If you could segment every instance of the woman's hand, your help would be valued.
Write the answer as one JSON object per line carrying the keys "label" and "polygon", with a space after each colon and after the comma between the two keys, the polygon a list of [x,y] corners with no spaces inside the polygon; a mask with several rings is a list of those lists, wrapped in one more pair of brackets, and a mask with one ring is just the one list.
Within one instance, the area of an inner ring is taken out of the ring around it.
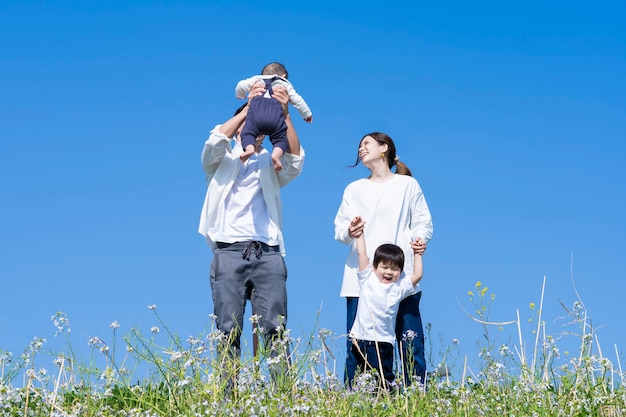
{"label": "woman's hand", "polygon": [[425,240],[421,238],[417,238],[415,241],[411,242],[411,247],[415,254],[422,255],[423,255],[426,250],[427,246],[427,244]]}
{"label": "woman's hand", "polygon": [[350,224],[348,230],[348,236],[353,239],[361,236],[363,232],[365,223],[363,219],[359,216],[358,215],[353,218],[353,219]]}

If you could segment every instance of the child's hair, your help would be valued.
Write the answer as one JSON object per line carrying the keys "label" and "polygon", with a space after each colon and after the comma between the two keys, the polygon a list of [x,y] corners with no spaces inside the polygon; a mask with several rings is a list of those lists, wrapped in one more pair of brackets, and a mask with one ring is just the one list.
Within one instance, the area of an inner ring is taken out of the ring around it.
{"label": "child's hair", "polygon": [[288,74],[287,70],[283,64],[277,62],[273,62],[268,64],[263,68],[261,75],[277,75],[286,78],[288,78]]}
{"label": "child's hair", "polygon": [[394,244],[381,244],[376,250],[374,255],[372,264],[375,269],[381,262],[392,266],[396,266],[403,270],[404,266],[405,259],[403,250],[398,246]]}
{"label": "child's hair", "polygon": [[[395,144],[390,136],[384,133],[378,132],[372,132],[364,135],[359,144],[368,136],[372,137],[376,141],[381,145],[388,145],[387,155],[386,155],[388,163],[390,169],[395,165],[395,171],[397,174],[411,176],[413,175],[407,165],[400,161],[398,157],[397,157]],[[357,158],[355,164],[351,166],[353,167],[357,166],[360,161],[357,150]]]}

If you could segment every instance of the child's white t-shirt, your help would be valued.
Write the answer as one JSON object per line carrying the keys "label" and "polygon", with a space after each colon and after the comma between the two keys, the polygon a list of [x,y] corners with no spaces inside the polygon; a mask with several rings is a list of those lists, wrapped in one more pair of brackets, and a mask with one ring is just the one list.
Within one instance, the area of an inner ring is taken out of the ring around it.
{"label": "child's white t-shirt", "polygon": [[365,270],[357,272],[360,288],[360,293],[355,321],[350,333],[351,337],[361,340],[395,343],[395,323],[400,301],[416,292],[409,276],[402,272],[397,282],[386,284],[380,283],[370,264]]}

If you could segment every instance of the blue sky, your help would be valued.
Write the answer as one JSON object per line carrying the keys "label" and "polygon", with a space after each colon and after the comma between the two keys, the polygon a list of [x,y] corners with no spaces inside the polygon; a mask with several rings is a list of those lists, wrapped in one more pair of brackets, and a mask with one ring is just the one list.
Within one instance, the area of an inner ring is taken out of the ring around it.
{"label": "blue sky", "polygon": [[[287,65],[292,83],[313,109],[314,123],[295,122],[307,156],[304,173],[283,191],[289,298],[289,326],[295,334],[310,334],[316,322],[340,336],[344,331],[345,301],[338,296],[347,247],[334,241],[333,220],[346,184],[368,174],[362,166],[351,168],[360,138],[369,131],[386,131],[397,143],[398,153],[422,185],[434,219],[434,235],[425,258],[422,310],[423,322],[432,324],[433,355],[457,338],[462,355],[472,355],[482,338],[481,326],[468,318],[461,307],[473,311],[466,293],[480,280],[495,296],[490,318],[497,321],[513,320],[519,308],[525,331],[531,331],[529,303],[539,303],[543,278],[547,277],[544,305],[547,333],[559,336],[564,330],[563,305],[572,306],[578,291],[592,319],[605,354],[615,360],[614,345],[623,353],[626,346],[620,309],[626,289],[626,221],[624,217],[626,165],[626,8],[622,1],[590,2],[421,2],[369,5],[358,2],[328,2],[288,4],[248,2],[92,2],[79,6],[74,3],[19,1],[0,4],[0,280],[0,349],[20,353],[35,335],[54,341],[50,315],[62,310],[70,318],[73,344],[86,350],[88,336],[109,337],[109,324],[117,319],[122,334],[135,327],[147,330],[156,323],[146,306],[154,304],[171,329],[183,338],[203,332],[213,309],[208,278],[211,253],[196,229],[206,185],[198,156],[212,126],[227,119],[241,102],[234,98],[235,82],[258,72],[268,62],[277,60]],[[341,367],[343,339],[337,337],[335,349]],[[499,341],[515,343],[502,333]]]}

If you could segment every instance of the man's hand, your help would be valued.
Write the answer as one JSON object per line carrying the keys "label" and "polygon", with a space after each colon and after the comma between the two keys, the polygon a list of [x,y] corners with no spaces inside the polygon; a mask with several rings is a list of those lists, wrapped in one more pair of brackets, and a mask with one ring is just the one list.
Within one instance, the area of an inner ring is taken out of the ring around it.
{"label": "man's hand", "polygon": [[266,91],[264,83],[260,81],[257,81],[253,86],[248,94],[248,104],[249,106],[251,100],[255,97],[260,96],[262,96],[265,92]]}
{"label": "man's hand", "polygon": [[275,86],[277,87],[272,89],[274,93],[272,97],[279,101],[282,104],[283,108],[283,112],[286,117],[288,115],[288,111],[289,97],[286,89],[282,86]]}

